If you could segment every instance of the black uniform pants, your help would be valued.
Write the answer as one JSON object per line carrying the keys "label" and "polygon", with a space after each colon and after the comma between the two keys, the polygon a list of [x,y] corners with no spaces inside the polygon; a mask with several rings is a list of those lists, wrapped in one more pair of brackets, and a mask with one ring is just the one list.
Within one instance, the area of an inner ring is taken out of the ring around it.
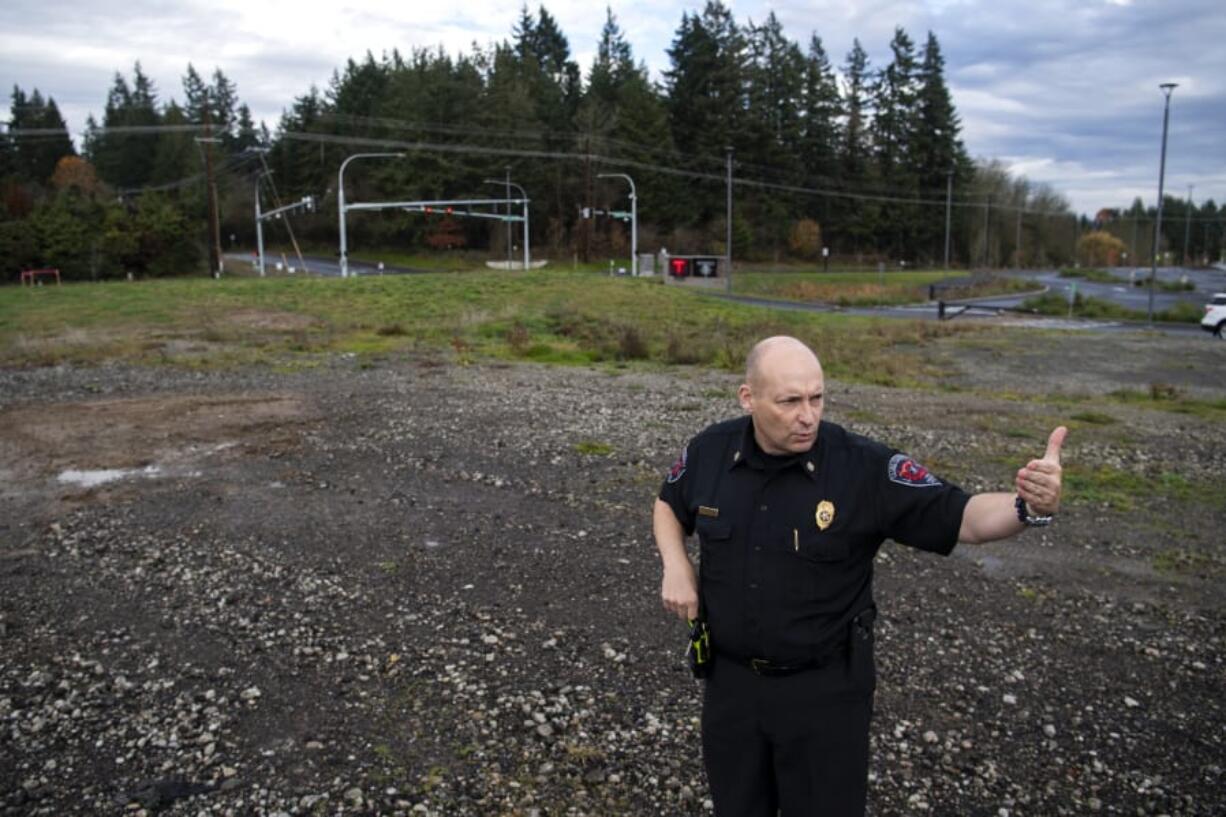
{"label": "black uniform pants", "polygon": [[702,736],[704,759],[717,817],[775,817],[781,811],[783,817],[862,817],[865,811],[869,749],[869,731],[875,682],[871,639],[858,643],[853,633],[849,651],[822,667],[779,677],[761,676],[733,661],[716,658],[705,684],[702,718]]}

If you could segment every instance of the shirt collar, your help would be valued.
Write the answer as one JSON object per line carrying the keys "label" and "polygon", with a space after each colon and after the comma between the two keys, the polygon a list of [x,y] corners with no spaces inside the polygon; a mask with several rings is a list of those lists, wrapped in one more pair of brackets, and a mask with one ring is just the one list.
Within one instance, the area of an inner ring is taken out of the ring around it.
{"label": "shirt collar", "polygon": [[[761,451],[754,438],[754,429],[752,417],[747,417],[741,437],[731,449],[727,466],[728,470],[741,466],[762,470],[764,466],[760,459]],[[820,425],[814,444],[808,451],[796,456],[794,460],[787,468],[797,467],[812,480],[816,481],[818,446],[822,435]]]}

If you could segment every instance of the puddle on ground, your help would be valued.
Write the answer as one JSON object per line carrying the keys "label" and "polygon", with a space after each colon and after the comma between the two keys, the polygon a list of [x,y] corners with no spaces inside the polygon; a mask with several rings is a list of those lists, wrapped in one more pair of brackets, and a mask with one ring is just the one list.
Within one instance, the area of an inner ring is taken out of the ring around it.
{"label": "puddle on ground", "polygon": [[88,488],[134,476],[140,476],[150,478],[156,478],[164,475],[162,469],[154,464],[140,469],[103,469],[83,470],[69,469],[60,473],[57,478],[59,482],[72,484],[82,487]]}

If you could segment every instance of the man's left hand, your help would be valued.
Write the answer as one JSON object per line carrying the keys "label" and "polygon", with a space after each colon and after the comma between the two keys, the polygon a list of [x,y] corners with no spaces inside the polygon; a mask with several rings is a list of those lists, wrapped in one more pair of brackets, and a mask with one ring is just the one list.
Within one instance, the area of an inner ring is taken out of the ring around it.
{"label": "man's left hand", "polygon": [[1017,472],[1016,483],[1017,493],[1026,503],[1032,514],[1045,516],[1054,514],[1059,510],[1062,486],[1061,450],[1067,434],[1067,427],[1061,426],[1054,429],[1049,438],[1046,450],[1042,458],[1031,461]]}

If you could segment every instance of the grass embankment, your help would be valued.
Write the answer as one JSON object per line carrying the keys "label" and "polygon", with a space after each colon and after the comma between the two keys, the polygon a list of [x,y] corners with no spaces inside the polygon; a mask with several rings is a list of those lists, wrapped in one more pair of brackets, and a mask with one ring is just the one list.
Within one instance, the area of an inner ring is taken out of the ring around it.
{"label": "grass embankment", "polygon": [[[1085,297],[1079,293],[1075,294],[1071,312],[1067,296],[1061,293],[1047,292],[1040,296],[1027,299],[1020,307],[1039,314],[1057,316],[1069,316],[1089,319],[1142,321],[1147,319],[1147,314],[1142,311],[1129,309],[1099,298]],[[1155,312],[1155,319],[1159,321],[1193,323],[1199,322],[1204,313],[1202,308],[1194,304],[1181,302],[1170,308]]]}
{"label": "grass embankment", "polygon": [[461,363],[483,357],[571,364],[625,361],[709,365],[739,371],[751,342],[768,334],[787,333],[801,337],[820,350],[827,372],[835,378],[892,385],[932,383],[940,374],[924,358],[922,345],[931,338],[977,330],[967,326],[774,311],[722,301],[650,280],[541,271],[430,274],[349,279],[185,279],[0,289],[0,362],[10,365],[46,365],[60,362],[89,363],[111,360],[201,367],[244,364],[309,365],[330,353],[354,353],[368,359],[405,350],[445,355]]}
{"label": "grass embankment", "polygon": [[[1074,296],[1071,316],[1092,319],[1121,320],[1146,320],[1148,316],[1145,312],[1129,309],[1099,298],[1085,297],[1079,293]],[[1148,276],[1132,279],[1115,276],[1106,270],[1097,268],[1071,269],[1061,269],[1060,277],[1080,279],[1096,283],[1141,287],[1148,286]],[[1065,316],[1070,314],[1067,296],[1049,291],[1041,296],[1023,302],[1022,307],[1040,314]],[[1203,315],[1203,310],[1199,305],[1181,302],[1170,308],[1155,313],[1155,319],[1160,321],[1197,323]],[[1192,291],[1195,287],[1189,281],[1156,281],[1158,291],[1169,292]]]}
{"label": "grass embankment", "polygon": [[[1060,271],[1060,278],[1078,278],[1095,283],[1128,285],[1140,288],[1148,286],[1149,276],[1134,276],[1127,278],[1114,275],[1107,270],[1099,268],[1065,268]],[[1195,285],[1189,280],[1167,281],[1155,279],[1155,288],[1160,291],[1167,292],[1195,291]]]}
{"label": "grass embankment", "polygon": [[930,301],[930,286],[940,285],[938,297],[949,300],[1005,294],[1033,289],[1033,285],[1023,281],[1001,277],[984,277],[946,271],[894,271],[888,272],[850,271],[819,272],[803,269],[786,271],[748,268],[733,275],[733,287],[736,294],[783,300],[830,303],[846,307],[895,305]]}

